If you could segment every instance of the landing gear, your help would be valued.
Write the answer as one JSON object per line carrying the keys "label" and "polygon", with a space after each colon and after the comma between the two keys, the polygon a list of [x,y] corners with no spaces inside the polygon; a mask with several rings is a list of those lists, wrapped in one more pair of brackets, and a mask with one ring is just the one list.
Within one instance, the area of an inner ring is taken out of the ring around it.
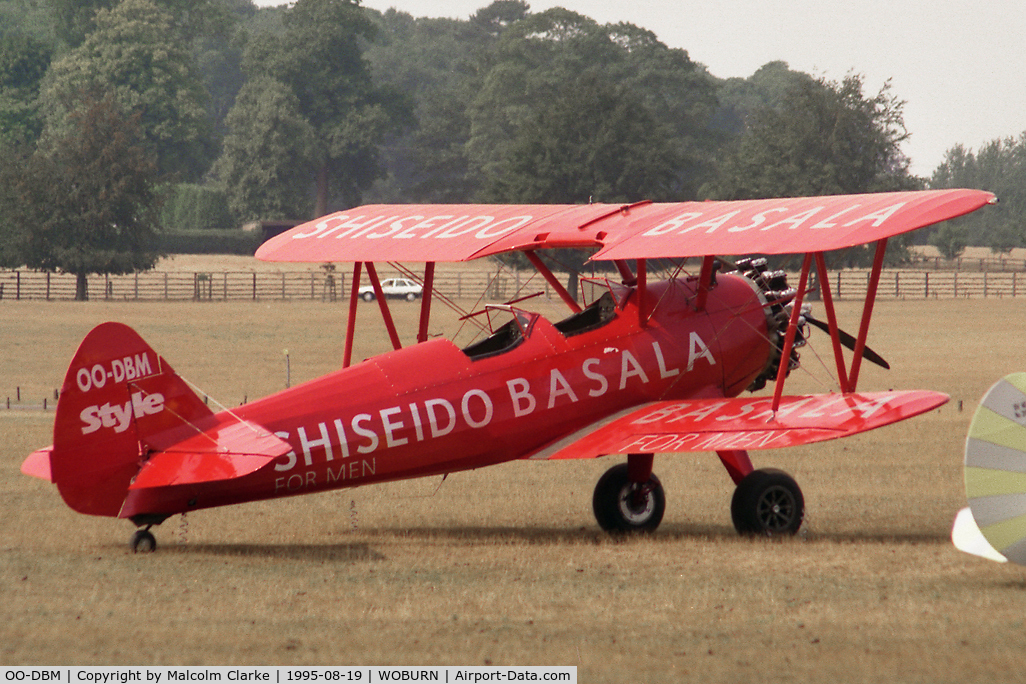
{"label": "landing gear", "polygon": [[740,534],[770,536],[797,534],[804,518],[804,501],[802,493],[795,480],[782,471],[774,469],[753,470],[739,482],[731,501],[731,514],[734,526]]}
{"label": "landing gear", "polygon": [[620,464],[609,469],[599,480],[595,488],[593,498],[593,508],[596,519],[602,529],[610,533],[653,532],[661,522],[665,509],[665,498],[664,491],[657,477],[650,472],[651,462],[649,460],[649,471],[644,481],[637,481],[631,477],[629,464]]}
{"label": "landing gear", "polygon": [[154,536],[149,530],[149,525],[144,529],[139,529],[135,531],[130,540],[130,546],[133,553],[150,553],[156,551],[156,540]]}

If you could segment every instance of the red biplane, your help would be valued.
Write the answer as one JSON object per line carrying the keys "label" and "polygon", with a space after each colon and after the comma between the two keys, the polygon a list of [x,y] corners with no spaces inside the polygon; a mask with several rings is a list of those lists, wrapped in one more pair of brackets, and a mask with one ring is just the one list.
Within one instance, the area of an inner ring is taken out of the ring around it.
{"label": "red biplane", "polygon": [[[661,523],[665,494],[653,470],[654,453],[715,451],[736,485],[730,512],[739,533],[794,534],[804,519],[804,498],[794,479],[777,469],[754,469],[748,451],[797,445],[856,434],[927,412],[948,400],[932,390],[857,392],[862,359],[885,363],[865,345],[888,237],[974,211],[995,200],[992,194],[971,189],[748,201],[614,205],[399,205],[358,207],[299,226],[261,245],[256,257],[269,261],[352,262],[353,268],[342,369],[238,408],[214,413],[130,327],[105,322],[87,334],[67,371],[56,413],[53,445],[29,455],[22,472],[53,481],[69,507],[82,513],[130,519],[137,526],[132,549],[154,549],[150,527],[175,514],[230,504],[466,470],[517,459],[582,459],[622,453],[627,459],[599,478],[592,502],[599,526],[608,531],[652,531]],[[522,307],[524,299],[490,307],[510,320],[466,348],[428,334],[436,262],[463,261],[521,251],[568,306],[569,316],[555,323]],[[875,242],[875,256],[858,334],[853,337],[838,329],[823,252]],[[374,262],[424,262],[417,344],[402,348]],[[591,259],[612,262],[619,276],[601,281],[597,296],[584,307],[570,295],[538,255],[552,248],[596,249]],[[809,335],[809,323],[827,331],[836,365],[837,392],[802,396],[784,395],[784,379],[800,364],[797,350]],[[352,365],[354,327],[363,270],[368,278],[395,350]],[[729,264],[715,255],[804,253],[796,288],[758,259]],[[692,257],[701,265],[660,282],[650,281],[647,260]],[[814,265],[826,320],[814,319],[805,302]],[[768,385],[767,396],[740,397]],[[841,346],[853,349],[849,364]]]}

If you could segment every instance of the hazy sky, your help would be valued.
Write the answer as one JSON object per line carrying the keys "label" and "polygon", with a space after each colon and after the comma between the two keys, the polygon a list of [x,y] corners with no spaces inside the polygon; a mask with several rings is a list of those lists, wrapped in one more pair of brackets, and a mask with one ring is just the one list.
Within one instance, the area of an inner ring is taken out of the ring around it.
{"label": "hazy sky", "polygon": [[[958,142],[974,149],[993,139],[1019,135],[1026,130],[1026,2],[1018,0],[722,0],[715,1],[528,0],[534,13],[559,5],[604,23],[629,22],[652,31],[667,45],[686,49],[693,60],[705,64],[715,77],[746,77],[771,60],[785,60],[792,68],[838,81],[851,71],[864,75],[864,93],[874,95],[890,78],[893,94],[905,101],[905,123],[912,136],[905,146],[916,174],[928,176],[943,159],[944,152]],[[363,0],[362,5],[383,11],[391,7],[419,16],[467,18],[491,0]],[[280,0],[256,0],[262,6],[283,4]]]}

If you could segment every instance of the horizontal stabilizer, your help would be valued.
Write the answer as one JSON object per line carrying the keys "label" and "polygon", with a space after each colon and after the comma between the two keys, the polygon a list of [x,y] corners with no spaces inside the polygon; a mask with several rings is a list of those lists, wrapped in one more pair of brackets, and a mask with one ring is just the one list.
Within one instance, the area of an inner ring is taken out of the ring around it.
{"label": "horizontal stabilizer", "polygon": [[26,475],[39,478],[49,482],[53,482],[50,464],[50,454],[53,448],[51,445],[33,452],[26,458],[21,467],[21,472]]}
{"label": "horizontal stabilizer", "polygon": [[574,442],[541,452],[531,457],[538,459],[585,459],[611,454],[646,453],[677,453],[703,451],[751,450],[787,447],[845,437],[907,419],[947,403],[948,395],[924,390],[905,391],[810,395],[782,397],[777,412],[772,411],[772,399],[766,397],[653,402],[605,424],[596,424],[592,430],[586,431]]}
{"label": "horizontal stabilizer", "polygon": [[222,424],[192,436],[150,456],[128,489],[133,490],[156,487],[202,483],[229,480],[249,475],[292,450],[289,444],[258,425],[243,421]]}

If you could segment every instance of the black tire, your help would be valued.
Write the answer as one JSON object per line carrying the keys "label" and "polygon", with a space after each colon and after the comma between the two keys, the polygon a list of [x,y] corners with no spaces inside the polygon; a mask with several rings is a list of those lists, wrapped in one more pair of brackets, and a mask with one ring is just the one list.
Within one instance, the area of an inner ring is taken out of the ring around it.
{"label": "black tire", "polygon": [[375,300],[375,295],[371,292],[366,292],[359,296],[364,300],[362,301],[369,302]]}
{"label": "black tire", "polygon": [[782,471],[774,469],[759,469],[749,474],[737,486],[731,502],[731,514],[734,526],[741,535],[775,536],[796,534],[801,526],[804,516],[804,499],[801,491],[795,480]]}
{"label": "black tire", "polygon": [[156,540],[153,534],[147,530],[140,529],[133,534],[130,541],[130,546],[133,553],[153,553],[156,549]]}
{"label": "black tire", "polygon": [[656,475],[651,475],[647,483],[642,484],[630,482],[627,464],[620,464],[611,468],[601,477],[596,485],[593,496],[593,509],[597,522],[603,530],[611,533],[652,532],[659,526],[665,511],[665,493]]}

